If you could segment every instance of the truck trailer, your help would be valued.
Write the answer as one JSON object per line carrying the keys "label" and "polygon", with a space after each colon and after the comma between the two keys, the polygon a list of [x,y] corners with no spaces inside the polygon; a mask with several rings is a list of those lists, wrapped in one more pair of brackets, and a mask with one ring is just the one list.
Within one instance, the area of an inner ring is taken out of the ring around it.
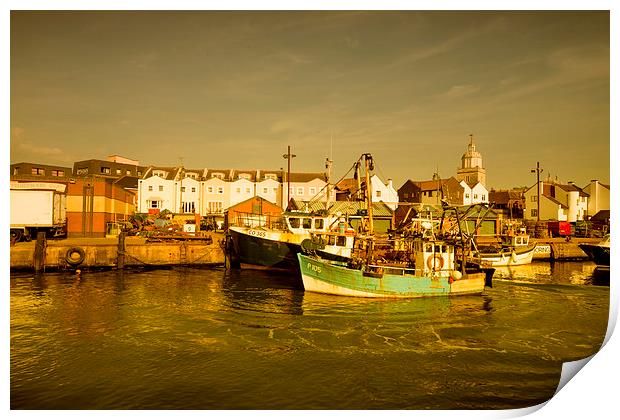
{"label": "truck trailer", "polygon": [[65,184],[45,183],[17,183],[11,182],[10,199],[10,229],[11,239],[16,242],[22,240],[30,240],[40,232],[45,232],[47,237],[57,237],[66,235],[67,222],[66,213],[66,188]]}

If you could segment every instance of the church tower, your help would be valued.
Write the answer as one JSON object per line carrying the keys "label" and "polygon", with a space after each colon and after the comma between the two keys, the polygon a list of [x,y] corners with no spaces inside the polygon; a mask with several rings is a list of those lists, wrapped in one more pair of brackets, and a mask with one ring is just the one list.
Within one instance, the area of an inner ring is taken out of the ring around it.
{"label": "church tower", "polygon": [[486,171],[483,167],[482,160],[482,156],[480,152],[476,150],[476,146],[473,139],[473,134],[470,134],[470,140],[466,152],[462,155],[461,162],[462,160],[461,167],[457,169],[456,179],[460,181],[465,181],[468,185],[472,186],[479,182],[484,186],[486,186]]}

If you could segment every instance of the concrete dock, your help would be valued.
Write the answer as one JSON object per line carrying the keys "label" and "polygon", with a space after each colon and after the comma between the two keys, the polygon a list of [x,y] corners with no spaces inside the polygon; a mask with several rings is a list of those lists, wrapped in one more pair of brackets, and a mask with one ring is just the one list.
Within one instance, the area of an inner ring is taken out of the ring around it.
{"label": "concrete dock", "polygon": [[51,239],[45,240],[43,244],[36,241],[16,243],[10,247],[10,270],[32,270],[36,271],[72,269],[107,268],[174,266],[214,266],[224,264],[224,253],[220,242],[225,236],[221,233],[210,233],[211,240],[204,239],[180,240],[169,239],[157,241],[152,241],[142,237],[130,236],[121,241],[117,238],[85,238]]}

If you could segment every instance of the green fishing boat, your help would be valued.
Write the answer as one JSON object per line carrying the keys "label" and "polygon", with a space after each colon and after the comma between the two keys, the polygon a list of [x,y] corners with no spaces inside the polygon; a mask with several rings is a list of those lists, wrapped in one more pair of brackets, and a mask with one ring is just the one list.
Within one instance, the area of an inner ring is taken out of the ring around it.
{"label": "green fishing boat", "polygon": [[416,263],[414,268],[385,264],[363,264],[355,269],[347,265],[300,253],[298,257],[303,284],[306,291],[345,296],[379,298],[406,298],[479,294],[490,284],[494,269],[490,268],[481,268],[473,266],[461,272],[455,267],[454,246],[443,242],[421,240],[415,244]]}
{"label": "green fishing boat", "polygon": [[[370,173],[373,169],[372,155],[365,153],[356,164],[356,172],[365,163],[365,198],[368,211],[362,231],[355,238],[355,244],[351,259],[346,262],[329,261],[320,257],[311,249],[297,255],[305,291],[345,296],[379,298],[406,298],[479,294],[483,292],[486,286],[490,286],[494,268],[467,262],[467,255],[471,253],[463,233],[438,237],[431,228],[426,234],[402,238],[399,244],[394,243],[381,244],[378,236],[374,234],[371,193],[369,189],[370,181]],[[401,257],[390,260],[389,255],[398,250]],[[454,208],[456,219],[456,226],[461,227],[458,211]]]}

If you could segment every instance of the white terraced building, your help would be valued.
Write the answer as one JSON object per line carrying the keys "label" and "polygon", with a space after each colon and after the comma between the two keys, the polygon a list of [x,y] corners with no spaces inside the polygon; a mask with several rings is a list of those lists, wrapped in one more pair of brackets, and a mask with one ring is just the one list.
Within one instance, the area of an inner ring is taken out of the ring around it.
{"label": "white terraced building", "polygon": [[[159,212],[166,210],[179,214],[222,215],[228,208],[255,196],[261,197],[285,209],[290,199],[326,201],[326,179],[324,173],[290,173],[290,192],[287,191],[289,184],[286,172],[269,170],[209,169],[190,169],[179,167],[160,167],[150,166],[138,182],[138,198],[137,213]],[[335,201],[335,192],[331,190],[331,201]]]}

